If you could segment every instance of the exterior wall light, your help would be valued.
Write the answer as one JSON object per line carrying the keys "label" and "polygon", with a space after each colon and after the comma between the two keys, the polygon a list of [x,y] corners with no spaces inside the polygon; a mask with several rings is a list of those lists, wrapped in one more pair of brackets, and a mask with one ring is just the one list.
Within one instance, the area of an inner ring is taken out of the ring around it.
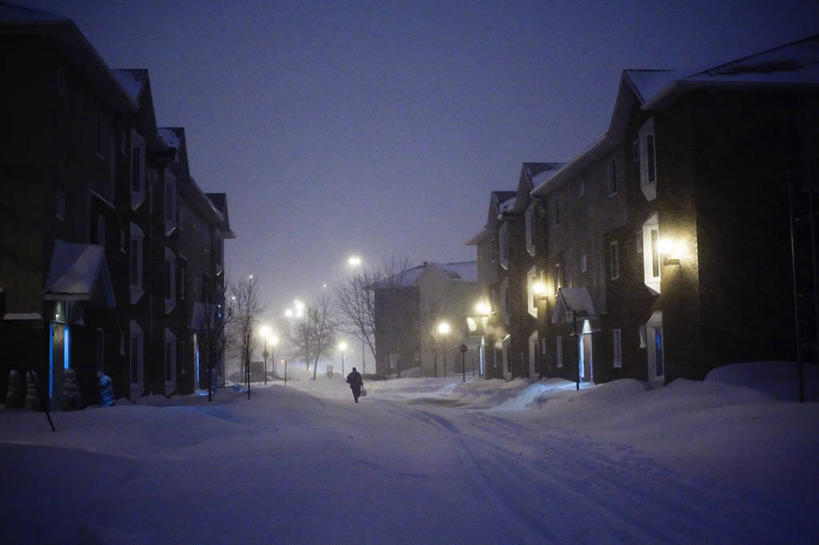
{"label": "exterior wall light", "polygon": [[663,264],[667,266],[670,265],[675,265],[679,266],[681,264],[680,259],[681,249],[679,243],[669,238],[662,238],[659,243],[659,251],[663,258]]}

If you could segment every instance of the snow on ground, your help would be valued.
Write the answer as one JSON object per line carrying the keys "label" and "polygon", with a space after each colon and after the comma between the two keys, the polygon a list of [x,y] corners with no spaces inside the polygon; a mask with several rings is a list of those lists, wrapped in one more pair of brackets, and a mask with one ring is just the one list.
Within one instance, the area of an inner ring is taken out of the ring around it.
{"label": "snow on ground", "polygon": [[819,543],[819,373],[808,366],[807,404],[795,404],[795,370],[791,364],[743,364],[716,369],[702,382],[680,380],[656,389],[638,381],[623,380],[575,391],[575,383],[554,378],[537,382],[447,378],[408,378],[364,384],[369,394],[356,405],[340,376],[309,381],[303,372],[294,371],[286,387],[282,384],[252,385],[250,401],[245,391],[219,390],[212,404],[203,396],[142,398],[137,405],[120,399],[115,407],[53,413],[58,432],[51,432],[43,413],[0,409],[0,543],[80,544],[519,543]]}

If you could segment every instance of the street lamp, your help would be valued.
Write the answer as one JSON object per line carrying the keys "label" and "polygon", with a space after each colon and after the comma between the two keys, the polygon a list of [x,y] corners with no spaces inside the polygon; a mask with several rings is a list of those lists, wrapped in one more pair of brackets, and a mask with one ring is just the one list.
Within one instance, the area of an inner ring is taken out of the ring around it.
{"label": "street lamp", "polygon": [[266,367],[267,359],[269,355],[267,347],[268,339],[270,337],[271,333],[270,327],[267,325],[262,325],[259,331],[260,335],[263,337],[264,341],[263,359],[264,361],[263,368],[264,384],[267,385],[267,372]]}
{"label": "street lamp", "polygon": [[271,358],[273,376],[276,377],[276,363],[275,350],[277,345],[279,341],[278,337],[275,335],[271,335],[269,339],[272,349],[272,360]]}
{"label": "street lamp", "polygon": [[342,377],[343,379],[345,374],[344,363],[344,354],[348,347],[347,343],[343,341],[341,341],[338,345],[338,349],[341,353],[341,363]]}
{"label": "street lamp", "polygon": [[443,337],[443,374],[445,378],[447,376],[446,365],[446,336],[451,332],[451,328],[448,322],[443,321],[438,324],[437,330],[439,334]]}
{"label": "street lamp", "polygon": [[355,268],[361,266],[362,262],[361,256],[353,255],[349,257],[348,258],[347,262],[349,266]]}

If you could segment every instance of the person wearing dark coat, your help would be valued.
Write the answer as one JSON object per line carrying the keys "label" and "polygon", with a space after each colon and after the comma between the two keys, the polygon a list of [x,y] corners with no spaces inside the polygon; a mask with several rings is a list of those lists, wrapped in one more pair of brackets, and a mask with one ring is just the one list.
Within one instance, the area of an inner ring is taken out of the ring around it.
{"label": "person wearing dark coat", "polygon": [[363,381],[362,376],[354,366],[352,370],[348,375],[346,379],[346,383],[350,384],[355,402],[358,403],[358,400],[361,394],[361,390],[363,386]]}

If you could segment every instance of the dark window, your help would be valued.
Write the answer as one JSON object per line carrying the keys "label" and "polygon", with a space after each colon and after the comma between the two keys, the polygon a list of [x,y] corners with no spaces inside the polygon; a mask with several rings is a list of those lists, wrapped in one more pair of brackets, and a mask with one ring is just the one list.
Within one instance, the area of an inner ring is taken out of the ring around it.
{"label": "dark window", "polygon": [[655,146],[654,134],[646,134],[647,174],[647,180],[650,184],[656,182],[656,169]]}
{"label": "dark window", "polygon": [[131,165],[132,169],[131,173],[132,191],[137,192],[141,191],[141,177],[142,173],[141,156],[142,151],[140,147],[132,147]]}
{"label": "dark window", "polygon": [[617,192],[618,188],[617,177],[616,161],[613,159],[608,162],[608,186],[609,194],[613,194]]}

